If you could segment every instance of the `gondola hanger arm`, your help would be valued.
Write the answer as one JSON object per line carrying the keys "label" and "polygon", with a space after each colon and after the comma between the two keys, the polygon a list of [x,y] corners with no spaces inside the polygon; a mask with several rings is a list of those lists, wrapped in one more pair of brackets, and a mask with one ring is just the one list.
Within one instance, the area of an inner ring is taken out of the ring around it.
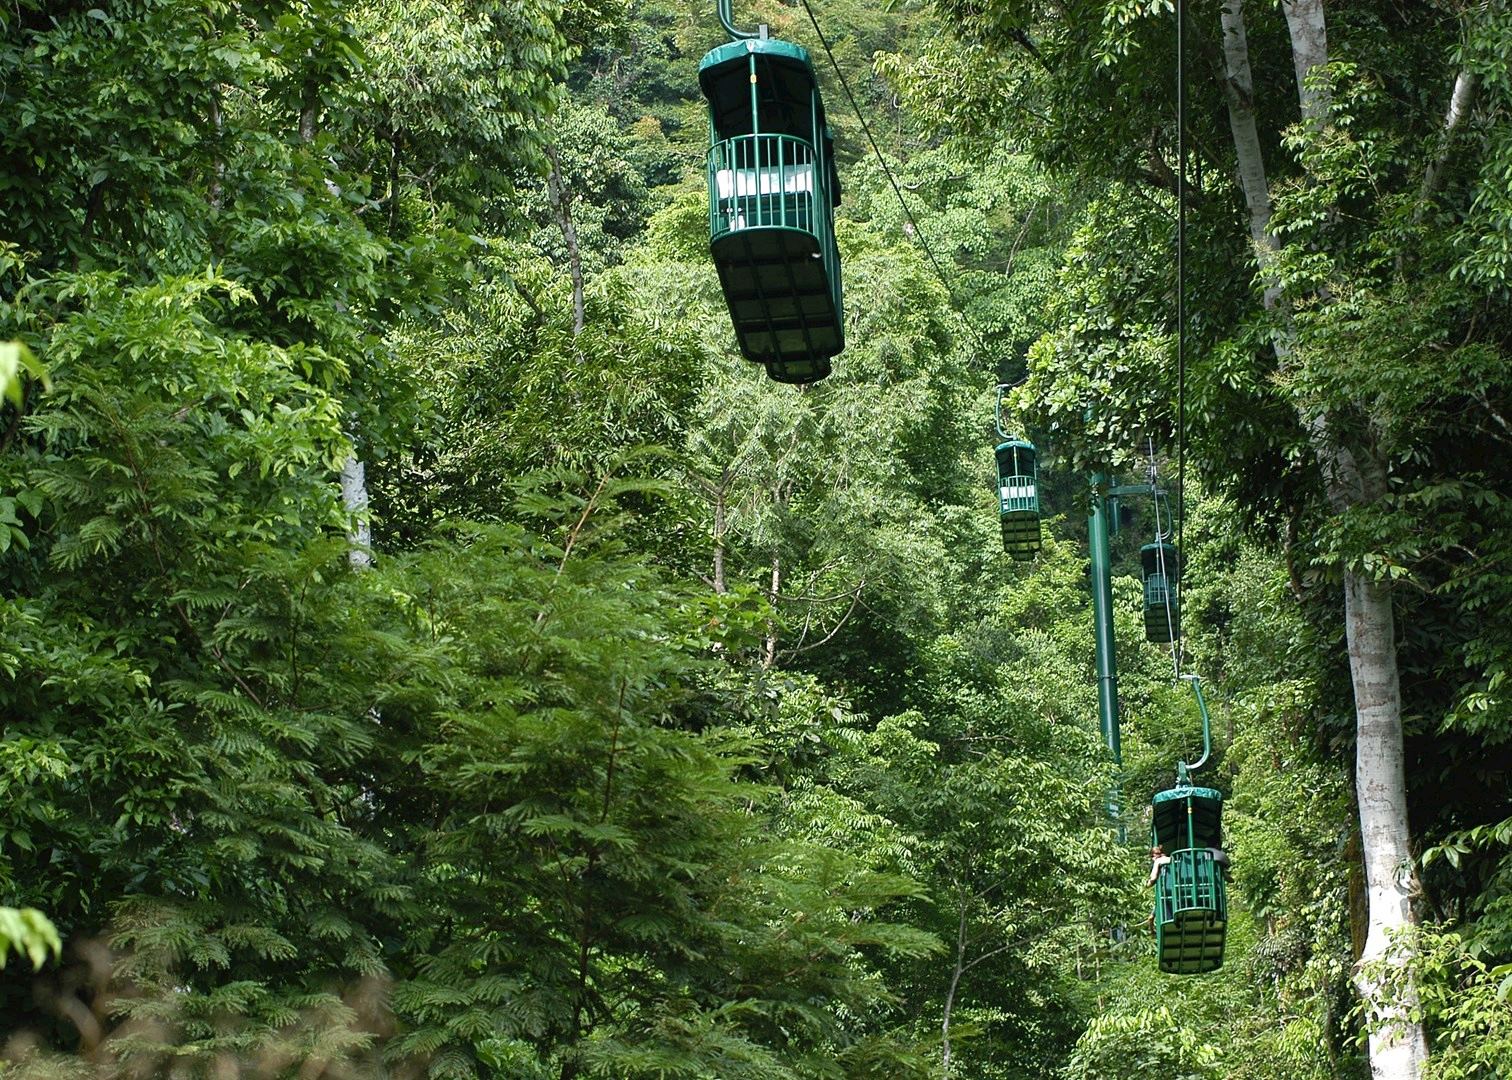
{"label": "gondola hanger arm", "polygon": [[767,24],[759,24],[757,31],[748,31],[740,29],[734,24],[733,9],[733,0],[716,0],[716,6],[719,19],[725,30],[732,40],[742,40],[758,38],[765,39],[769,36],[769,30]]}
{"label": "gondola hanger arm", "polygon": [[1178,783],[1190,784],[1190,775],[1205,766],[1211,757],[1211,726],[1210,717],[1201,688],[1200,678],[1194,674],[1184,674],[1179,677],[1191,684],[1198,705],[1202,723],[1203,741],[1203,754],[1196,762],[1190,763],[1183,761],[1178,764]]}
{"label": "gondola hanger arm", "polygon": [[1014,438],[1014,434],[1009,432],[1004,426],[1004,418],[1006,399],[1009,392],[1014,388],[1013,384],[1001,383],[996,386],[996,395],[994,409],[994,417],[996,430],[999,437],[1006,440]]}

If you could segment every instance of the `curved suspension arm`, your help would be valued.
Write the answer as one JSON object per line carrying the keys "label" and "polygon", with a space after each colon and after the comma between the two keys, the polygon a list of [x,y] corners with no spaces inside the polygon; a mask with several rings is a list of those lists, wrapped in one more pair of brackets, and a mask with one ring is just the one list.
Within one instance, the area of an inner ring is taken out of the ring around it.
{"label": "curved suspension arm", "polygon": [[1181,677],[1190,682],[1195,695],[1202,721],[1203,743],[1204,747],[1202,756],[1196,762],[1189,764],[1183,761],[1178,764],[1178,781],[1183,783],[1188,782],[1190,773],[1195,772],[1207,764],[1211,755],[1211,724],[1209,714],[1202,691],[1199,678],[1195,675],[1186,675]]}
{"label": "curved suspension arm", "polygon": [[[1157,488],[1154,495],[1156,524],[1156,535],[1155,539],[1157,543],[1167,543],[1173,539],[1174,527],[1174,518],[1170,508],[1168,496],[1165,492]],[[1162,524],[1162,509],[1164,513],[1164,524]]]}
{"label": "curved suspension arm", "polygon": [[716,7],[719,19],[725,30],[732,40],[740,40],[765,37],[765,25],[757,31],[748,31],[742,30],[735,26],[733,19],[733,0],[716,0]]}
{"label": "curved suspension arm", "polygon": [[996,429],[998,436],[1005,440],[1013,438],[1012,434],[1005,429],[1003,421],[1004,401],[1007,392],[1012,389],[1012,385],[1004,383],[997,386],[994,412]]}

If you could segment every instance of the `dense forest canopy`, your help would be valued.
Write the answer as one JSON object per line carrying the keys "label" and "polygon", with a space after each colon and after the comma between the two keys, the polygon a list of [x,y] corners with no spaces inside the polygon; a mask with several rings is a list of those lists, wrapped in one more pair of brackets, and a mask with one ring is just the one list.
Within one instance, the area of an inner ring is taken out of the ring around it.
{"label": "dense forest canopy", "polygon": [[[836,140],[846,347],[823,382],[784,387],[740,355],[712,261],[699,58],[726,39],[711,5],[654,0],[17,0],[0,13],[0,933],[0,1077],[397,1077],[646,1080],[1488,1079],[1512,1075],[1512,565],[1512,306],[1512,11],[1504,0],[1190,0],[758,1],[734,14],[810,51]],[[1151,799],[1202,746],[1188,673],[1204,677],[1216,746],[1200,781],[1223,793],[1229,907],[1222,969],[1185,977],[1157,970],[1146,848]],[[1150,500],[1123,499],[1111,548],[1122,762],[1115,767],[1099,733],[1088,512],[1117,483],[1155,474],[1180,516],[1182,638],[1171,648],[1145,641],[1139,550],[1162,525]],[[1029,562],[1003,554],[994,484],[994,398],[1002,383],[1010,428],[1038,445],[1044,545]],[[1182,219],[1183,309],[1177,312],[1176,220]]]}

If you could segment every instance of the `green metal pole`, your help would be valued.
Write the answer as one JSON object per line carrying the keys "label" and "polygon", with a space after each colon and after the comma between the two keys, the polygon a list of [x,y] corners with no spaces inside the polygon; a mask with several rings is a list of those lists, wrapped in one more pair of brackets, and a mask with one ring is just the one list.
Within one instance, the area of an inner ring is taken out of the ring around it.
{"label": "green metal pole", "polygon": [[[1108,519],[1110,507],[1108,498],[1109,480],[1105,473],[1093,475],[1089,524],[1089,538],[1099,713],[1101,730],[1114,765],[1121,765],[1121,748],[1117,693],[1117,680],[1112,598],[1111,556]],[[1116,783],[1108,798],[1108,812],[1112,819],[1119,820],[1121,793]]]}
{"label": "green metal pole", "polygon": [[756,64],[756,56],[754,52],[749,54],[749,77],[752,124],[752,135],[760,135],[759,120],[760,113],[759,108],[758,86]]}

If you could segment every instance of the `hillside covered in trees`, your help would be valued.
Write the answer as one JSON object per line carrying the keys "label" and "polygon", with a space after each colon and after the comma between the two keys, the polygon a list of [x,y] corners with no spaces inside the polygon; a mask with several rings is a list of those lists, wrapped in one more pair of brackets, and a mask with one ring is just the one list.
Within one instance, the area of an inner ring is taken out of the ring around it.
{"label": "hillside covered in trees", "polygon": [[[758,0],[735,17],[810,50],[835,138],[846,346],[824,381],[783,386],[740,355],[710,253],[709,126],[697,66],[726,37],[711,5],[673,0],[13,0],[0,25],[0,1078],[494,1078],[509,1080],[1480,1080],[1512,1076],[1512,685],[1512,12],[1505,0],[1187,0],[1139,0]],[[1224,963],[1208,975],[1159,972],[1148,880],[1150,801],[1202,747],[1192,673],[1206,686],[1215,746],[1199,781],[1223,793],[1228,905]],[[1099,731],[1088,513],[1114,486],[1157,478],[1180,522],[1180,640],[1146,641],[1139,548],[1172,522],[1161,503],[1123,499],[1111,545],[1122,762]],[[998,385],[1008,426],[1038,446],[1044,544],[1031,561],[1004,554],[993,455]]]}

